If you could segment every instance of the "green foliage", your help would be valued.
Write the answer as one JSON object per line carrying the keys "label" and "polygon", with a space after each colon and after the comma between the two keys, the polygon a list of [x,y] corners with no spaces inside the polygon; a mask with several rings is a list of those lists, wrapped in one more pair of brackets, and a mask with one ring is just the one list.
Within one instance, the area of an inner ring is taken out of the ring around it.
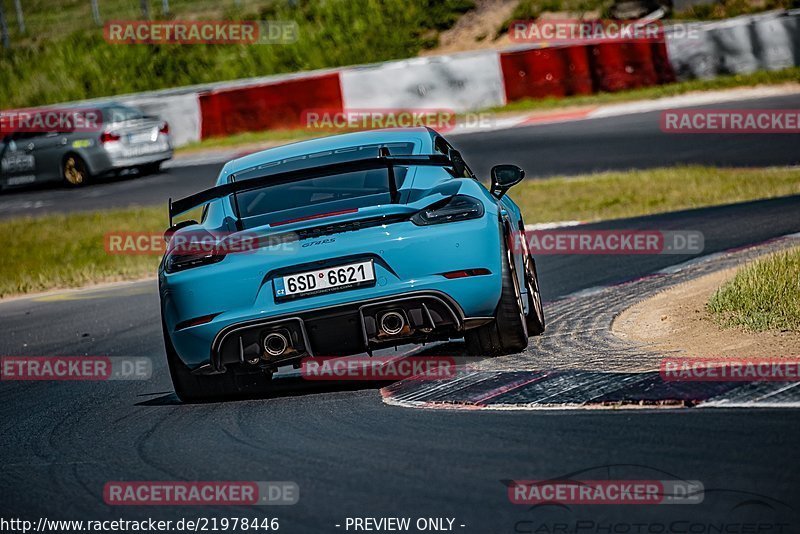
{"label": "green foliage", "polygon": [[[29,106],[118,94],[304,70],[390,60],[415,56],[423,47],[435,45],[437,32],[450,27],[462,13],[474,7],[471,0],[301,0],[293,6],[285,2],[268,2],[257,9],[239,10],[229,8],[223,13],[234,18],[253,20],[293,20],[298,23],[299,37],[296,43],[273,45],[135,45],[109,44],[103,38],[101,29],[78,29],[65,34],[57,33],[46,38],[17,41],[10,51],[0,51],[0,69],[4,82],[0,86],[0,108]],[[221,16],[209,15],[217,21]]]}

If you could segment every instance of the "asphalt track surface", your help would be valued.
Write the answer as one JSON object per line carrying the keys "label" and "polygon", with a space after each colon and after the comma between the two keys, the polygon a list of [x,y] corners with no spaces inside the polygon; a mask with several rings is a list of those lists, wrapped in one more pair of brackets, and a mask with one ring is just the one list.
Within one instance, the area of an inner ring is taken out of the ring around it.
{"label": "asphalt track surface", "polygon": [[[182,405],[173,394],[164,359],[155,282],[144,282],[107,289],[57,294],[0,303],[0,355],[58,355],[146,356],[153,359],[154,377],[147,382],[0,382],[0,518],[101,520],[122,518],[279,517],[282,532],[345,532],[346,517],[455,517],[454,532],[720,532],[800,532],[800,469],[796,450],[800,435],[800,413],[796,410],[743,410],[671,411],[648,409],[627,411],[513,412],[411,410],[382,404],[378,385],[309,384],[286,379],[273,395],[258,399],[201,405]],[[503,480],[580,479],[699,479],[706,489],[702,504],[658,506],[523,506],[510,504]],[[111,507],[102,502],[105,482],[128,480],[222,480],[295,481],[300,487],[300,503],[286,507]],[[796,196],[598,224],[596,228],[650,228],[701,230],[708,254],[800,231],[800,196]],[[656,255],[652,256],[542,256],[537,261],[546,301],[587,288],[641,276],[686,260],[688,256]],[[629,147],[617,149],[623,163],[636,156]],[[491,135],[524,136],[525,129]],[[196,181],[211,181],[195,167]],[[534,139],[548,126],[527,131]],[[491,157],[506,157],[487,145]]]}
{"label": "asphalt track surface", "polygon": [[[467,161],[479,176],[488,176],[490,167],[499,163],[516,163],[532,177],[693,164],[721,166],[748,166],[795,165],[800,163],[797,136],[784,134],[676,135],[660,131],[660,111],[604,118],[459,135],[452,138],[453,144],[463,152]],[[89,210],[136,205],[165,205],[169,197],[179,198],[213,185],[222,163],[174,167],[158,175],[107,179],[89,187],[73,190],[53,185],[4,191],[0,196],[0,219],[22,215]],[[696,108],[701,109],[800,109],[800,94],[786,96],[746,100]]]}

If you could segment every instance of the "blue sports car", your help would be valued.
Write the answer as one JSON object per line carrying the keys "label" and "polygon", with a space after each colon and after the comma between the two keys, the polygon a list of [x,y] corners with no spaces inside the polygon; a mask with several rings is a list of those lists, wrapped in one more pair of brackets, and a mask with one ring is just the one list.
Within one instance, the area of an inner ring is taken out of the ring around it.
{"label": "blue sports car", "polygon": [[[281,366],[298,364],[302,358],[370,353],[376,349],[415,343],[463,338],[469,355],[487,356],[514,353],[527,348],[529,336],[543,333],[545,323],[534,261],[528,252],[520,208],[504,193],[523,179],[525,171],[511,164],[492,167],[490,190],[478,180],[460,154],[437,131],[421,128],[378,130],[338,135],[277,147],[230,161],[225,165],[214,187],[170,203],[170,227],[165,235],[169,244],[159,269],[161,312],[168,364],[177,395],[185,402],[224,397],[248,391],[252,384],[263,383]],[[173,224],[175,216],[203,207],[200,219]]]}

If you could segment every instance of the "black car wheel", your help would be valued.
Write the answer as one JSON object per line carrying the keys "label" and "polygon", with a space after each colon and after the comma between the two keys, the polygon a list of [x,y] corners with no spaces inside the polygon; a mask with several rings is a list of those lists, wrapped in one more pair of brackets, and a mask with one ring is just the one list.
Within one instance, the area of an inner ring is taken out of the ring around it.
{"label": "black car wheel", "polygon": [[470,355],[479,356],[495,356],[520,352],[528,346],[528,337],[527,324],[521,297],[521,293],[512,253],[507,244],[507,240],[503,239],[503,253],[504,257],[501,263],[502,290],[501,297],[495,312],[495,320],[490,323],[466,332],[465,337],[467,351]]}
{"label": "black car wheel", "polygon": [[62,176],[65,183],[70,186],[75,187],[84,185],[90,181],[91,176],[86,164],[81,157],[74,154],[68,154],[64,160],[62,167]]}
{"label": "black car wheel", "polygon": [[265,392],[270,381],[270,377],[260,372],[248,377],[257,379],[255,383],[251,380],[244,384],[237,380],[237,376],[230,369],[223,374],[211,375],[199,375],[193,374],[180,358],[175,349],[168,334],[166,327],[162,319],[162,328],[166,351],[167,361],[175,393],[181,401],[190,403],[229,399],[260,394]]}
{"label": "black car wheel", "polygon": [[162,163],[163,162],[156,162],[141,166],[138,168],[140,176],[144,176],[159,173]]}
{"label": "black car wheel", "polygon": [[534,259],[526,254],[526,281],[528,296],[528,313],[526,317],[527,330],[529,336],[538,336],[545,332],[546,324],[536,268]]}

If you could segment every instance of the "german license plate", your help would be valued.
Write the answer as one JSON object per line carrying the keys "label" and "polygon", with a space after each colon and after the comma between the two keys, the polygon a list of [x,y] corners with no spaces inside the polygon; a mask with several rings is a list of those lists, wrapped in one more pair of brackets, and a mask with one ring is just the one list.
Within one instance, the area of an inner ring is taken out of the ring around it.
{"label": "german license plate", "polygon": [[274,280],[275,297],[290,297],[332,291],[336,291],[367,284],[375,281],[375,275],[373,263],[371,260],[300,273],[284,276]]}
{"label": "german license plate", "polygon": [[158,133],[155,129],[151,131],[140,132],[129,134],[127,139],[130,144],[149,143],[155,142],[158,137]]}
{"label": "german license plate", "polygon": [[165,151],[167,148],[165,144],[161,143],[153,143],[146,145],[136,145],[126,148],[123,152],[125,157],[136,157],[160,152]]}

